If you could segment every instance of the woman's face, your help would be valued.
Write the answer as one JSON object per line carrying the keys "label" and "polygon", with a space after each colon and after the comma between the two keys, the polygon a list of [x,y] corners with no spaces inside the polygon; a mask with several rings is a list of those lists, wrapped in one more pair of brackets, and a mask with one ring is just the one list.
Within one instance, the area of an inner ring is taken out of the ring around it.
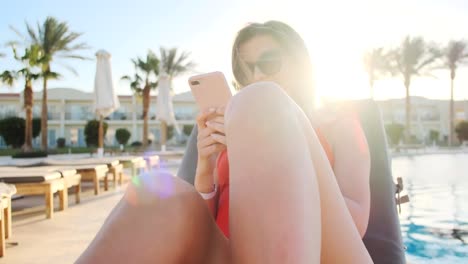
{"label": "woman's face", "polygon": [[270,35],[258,35],[243,43],[239,47],[239,62],[246,78],[244,85],[246,85],[260,81],[272,81],[278,84],[289,94],[294,93],[292,90],[294,81],[291,73],[294,72],[293,64],[291,61],[291,57],[286,54],[277,41],[275,41]]}

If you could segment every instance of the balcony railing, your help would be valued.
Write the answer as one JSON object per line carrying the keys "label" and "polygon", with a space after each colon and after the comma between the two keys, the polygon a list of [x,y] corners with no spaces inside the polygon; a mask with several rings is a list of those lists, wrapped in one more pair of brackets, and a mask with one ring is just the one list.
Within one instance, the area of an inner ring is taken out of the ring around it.
{"label": "balcony railing", "polygon": [[95,115],[89,112],[76,113],[72,112],[66,112],[65,115],[65,120],[91,120],[96,118]]}
{"label": "balcony railing", "polygon": [[61,119],[60,114],[61,116],[61,113],[51,112],[49,112],[48,115],[48,120],[59,120]]}

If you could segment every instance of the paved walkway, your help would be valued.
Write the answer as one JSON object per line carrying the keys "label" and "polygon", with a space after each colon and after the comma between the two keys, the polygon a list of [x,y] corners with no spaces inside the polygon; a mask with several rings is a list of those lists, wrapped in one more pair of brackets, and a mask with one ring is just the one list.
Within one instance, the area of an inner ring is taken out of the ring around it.
{"label": "paved walkway", "polygon": [[[30,196],[19,199],[13,201],[12,237],[6,242],[18,242],[17,246],[7,245],[5,256],[0,259],[0,263],[28,264],[33,263],[73,263],[86,248],[102,225],[107,216],[122,197],[127,185],[115,188],[111,185],[109,191],[105,192],[103,190],[99,196],[94,196],[92,184],[84,182],[81,204],[75,205],[73,194],[69,199],[69,208],[64,211],[58,211],[58,197],[54,197],[56,212],[53,219],[45,219],[44,196]],[[180,160],[172,160],[165,165],[172,173],[176,173]]]}
{"label": "paved walkway", "polygon": [[[6,253],[4,257],[0,259],[0,263],[15,263],[20,264],[25,263],[73,263],[94,237],[107,216],[123,195],[124,188],[119,188],[104,192],[95,198],[91,190],[85,192],[81,203],[77,205],[73,204],[73,199],[70,199],[70,206],[66,211],[54,213],[54,219],[46,219],[44,214],[43,197],[29,197],[14,201],[13,206],[14,210],[21,209],[13,213],[12,230],[14,235],[6,242],[17,242],[18,246],[13,246],[7,245]],[[33,205],[33,208],[24,209],[26,204]],[[58,202],[55,207],[58,209]]]}

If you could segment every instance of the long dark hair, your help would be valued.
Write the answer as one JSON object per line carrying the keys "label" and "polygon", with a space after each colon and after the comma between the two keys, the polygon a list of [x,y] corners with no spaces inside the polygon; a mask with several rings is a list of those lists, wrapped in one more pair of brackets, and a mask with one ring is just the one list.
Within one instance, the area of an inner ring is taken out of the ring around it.
{"label": "long dark hair", "polygon": [[[279,21],[270,21],[263,23],[250,23],[238,32],[233,45],[232,52],[232,68],[236,83],[237,86],[245,86],[246,74],[242,66],[239,55],[239,46],[256,36],[263,35],[271,36],[280,46],[283,50],[285,52],[293,58],[294,62],[297,67],[291,71],[297,76],[298,84],[301,86],[300,89],[306,96],[302,98],[294,98],[299,105],[304,108],[308,108],[314,104],[314,99],[315,92],[314,88],[312,64],[310,58],[309,53],[303,40],[297,32],[291,26]],[[307,101],[301,102],[304,98],[309,98]]]}

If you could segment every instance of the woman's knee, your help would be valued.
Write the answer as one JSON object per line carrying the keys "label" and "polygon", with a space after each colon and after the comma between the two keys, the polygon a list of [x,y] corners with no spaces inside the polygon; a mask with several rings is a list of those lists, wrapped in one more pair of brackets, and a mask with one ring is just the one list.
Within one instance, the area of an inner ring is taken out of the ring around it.
{"label": "woman's knee", "polygon": [[254,129],[262,127],[266,129],[271,126],[275,127],[284,120],[291,120],[297,112],[298,107],[294,102],[279,85],[273,82],[259,82],[250,85],[244,88],[230,100],[225,113],[225,123],[227,134],[230,130],[242,127],[244,130],[250,127]]}
{"label": "woman's knee", "polygon": [[234,109],[238,110],[251,107],[261,108],[260,106],[266,107],[273,106],[278,103],[289,98],[282,88],[277,84],[273,82],[258,82],[249,85],[245,87],[238,93],[232,98],[228,106],[228,109]]}

